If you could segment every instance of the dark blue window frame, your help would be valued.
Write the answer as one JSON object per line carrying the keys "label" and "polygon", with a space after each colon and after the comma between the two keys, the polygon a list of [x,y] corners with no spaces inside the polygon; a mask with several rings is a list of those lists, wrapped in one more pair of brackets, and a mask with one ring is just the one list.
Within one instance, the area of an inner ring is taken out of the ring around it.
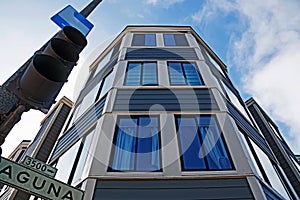
{"label": "dark blue window frame", "polygon": [[159,116],[121,116],[118,120],[118,124],[116,128],[114,140],[114,147],[111,153],[111,164],[108,171],[161,171],[160,135],[159,128]]}
{"label": "dark blue window frame", "polygon": [[157,66],[157,62],[129,62],[127,67],[125,80],[124,85],[129,86],[153,86],[158,85]]}
{"label": "dark blue window frame", "polygon": [[188,62],[168,62],[168,68],[170,84],[173,85],[182,85],[199,86],[204,85],[203,81],[200,74],[197,69],[196,64]]}
{"label": "dark blue window frame", "polygon": [[182,169],[186,171],[193,171],[208,170],[212,171],[221,170],[233,170],[233,165],[223,138],[221,134],[218,126],[214,116],[212,115],[201,115],[199,116],[176,116],[176,121],[177,133],[181,155],[181,159]]}

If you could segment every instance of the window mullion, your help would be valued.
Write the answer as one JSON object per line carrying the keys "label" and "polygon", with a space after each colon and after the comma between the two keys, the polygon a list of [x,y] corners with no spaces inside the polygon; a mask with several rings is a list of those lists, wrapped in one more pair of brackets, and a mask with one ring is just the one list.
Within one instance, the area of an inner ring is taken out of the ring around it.
{"label": "window mullion", "polygon": [[183,74],[182,74],[184,78],[185,84],[185,85],[189,85],[188,84],[187,78],[184,66],[182,62],[180,63],[182,71]]}
{"label": "window mullion", "polygon": [[138,170],[137,169],[137,161],[138,149],[138,145],[139,131],[140,117],[135,117],[137,118],[136,131],[136,139],[135,137],[136,143],[135,150],[134,154],[135,152],[134,159],[134,171]]}
{"label": "window mullion", "polygon": [[144,62],[141,62],[140,65],[141,65],[140,76],[140,86],[143,86],[143,82],[144,70]]}
{"label": "window mullion", "polygon": [[200,146],[201,144],[200,148],[202,152],[204,161],[206,166],[206,169],[209,169],[209,166],[207,158],[208,152],[206,152],[204,145],[204,138],[202,138],[201,131],[199,125],[198,126],[197,131],[200,142]]}

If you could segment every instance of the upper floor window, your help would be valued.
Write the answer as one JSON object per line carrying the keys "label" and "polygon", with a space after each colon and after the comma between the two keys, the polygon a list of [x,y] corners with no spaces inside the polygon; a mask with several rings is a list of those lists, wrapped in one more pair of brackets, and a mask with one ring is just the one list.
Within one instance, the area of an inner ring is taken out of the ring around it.
{"label": "upper floor window", "polygon": [[199,116],[195,116],[179,117],[176,118],[178,135],[179,135],[180,143],[182,165],[184,170],[228,170],[233,168],[230,160],[222,137],[218,128],[214,117],[209,115],[203,115]]}
{"label": "upper floor window", "polygon": [[156,85],[158,84],[157,75],[157,66],[156,62],[131,62],[133,63],[128,63],[126,74],[125,82],[124,84],[128,86],[150,85]]}
{"label": "upper floor window", "polygon": [[163,34],[164,42],[165,46],[188,46],[188,43],[186,38],[184,34]]}
{"label": "upper floor window", "polygon": [[222,68],[215,60],[215,58],[214,60],[208,52],[206,52],[207,57],[208,55],[209,60],[218,70],[222,75],[226,77]]}
{"label": "upper floor window", "polygon": [[154,116],[132,116],[130,117],[123,117],[119,118],[115,137],[114,142],[114,150],[112,154],[111,170],[116,171],[158,171],[161,169],[159,148],[160,150],[160,143],[158,121],[158,117]]}
{"label": "upper floor window", "polygon": [[99,63],[96,69],[95,70],[94,74],[93,72],[93,77],[95,77],[101,69],[103,69],[104,66],[110,61],[112,54],[113,51],[111,50]]}
{"label": "upper floor window", "polygon": [[154,34],[135,34],[133,35],[132,46],[156,46],[156,35]]}
{"label": "upper floor window", "polygon": [[195,64],[186,62],[168,62],[168,68],[170,80],[170,84],[173,85],[203,85],[203,82],[197,69]]}
{"label": "upper floor window", "polygon": [[108,91],[110,88],[111,81],[112,71],[111,71],[101,80],[97,83],[96,83],[94,87],[88,91],[86,95],[83,97],[81,102],[79,103],[77,103],[77,105],[73,113],[72,124],[86,111],[90,108],[90,106],[94,104],[97,100],[102,98]]}

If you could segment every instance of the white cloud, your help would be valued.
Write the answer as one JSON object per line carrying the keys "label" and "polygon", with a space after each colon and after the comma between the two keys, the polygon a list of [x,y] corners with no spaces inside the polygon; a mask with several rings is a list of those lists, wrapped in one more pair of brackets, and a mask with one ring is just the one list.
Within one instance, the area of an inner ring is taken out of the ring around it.
{"label": "white cloud", "polygon": [[156,6],[162,6],[166,8],[167,8],[172,5],[178,3],[180,3],[186,0],[145,0],[146,5],[147,4],[150,4]]}
{"label": "white cloud", "polygon": [[206,4],[199,12],[192,16],[192,19],[198,22],[202,22],[208,20],[225,13],[233,12],[239,16],[239,26],[243,23],[245,30],[240,38],[233,37],[231,41],[232,43],[228,53],[230,60],[226,62],[232,63],[238,67],[242,74],[244,90],[253,95],[273,118],[284,123],[290,127],[289,142],[295,152],[300,153],[300,148],[298,144],[300,143],[300,106],[299,108],[300,96],[298,90],[300,83],[300,78],[298,78],[300,71],[299,65],[300,61],[300,14],[299,16],[300,5],[299,1],[293,0],[282,1],[278,0],[270,0],[262,1],[258,0],[246,1],[240,1],[222,2],[214,0],[209,0]]}

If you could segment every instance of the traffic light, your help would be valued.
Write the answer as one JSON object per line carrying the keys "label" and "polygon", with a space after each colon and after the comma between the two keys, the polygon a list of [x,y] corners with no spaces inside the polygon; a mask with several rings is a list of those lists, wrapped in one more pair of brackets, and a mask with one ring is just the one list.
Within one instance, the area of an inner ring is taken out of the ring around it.
{"label": "traffic light", "polygon": [[15,83],[8,85],[7,89],[13,93],[19,98],[34,108],[42,111],[46,111],[50,108],[63,85],[66,82],[69,75],[79,58],[79,54],[87,44],[87,41],[85,37],[80,31],[73,27],[69,26],[66,26],[60,31],[45,45],[28,61],[23,73],[16,77]]}

